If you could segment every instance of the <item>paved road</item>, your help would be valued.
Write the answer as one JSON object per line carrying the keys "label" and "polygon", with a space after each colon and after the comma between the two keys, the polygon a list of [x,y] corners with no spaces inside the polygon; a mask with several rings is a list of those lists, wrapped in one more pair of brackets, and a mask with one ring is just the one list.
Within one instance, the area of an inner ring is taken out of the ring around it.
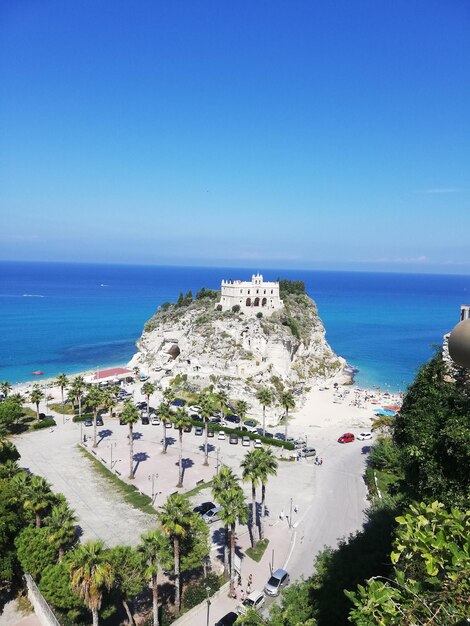
{"label": "paved road", "polygon": [[79,427],[70,421],[61,426],[62,417],[56,419],[59,425],[52,433],[48,429],[15,437],[14,442],[21,455],[20,464],[34,473],[45,477],[52,485],[53,490],[64,494],[72,508],[76,511],[83,534],[82,540],[95,539],[102,539],[107,545],[112,546],[120,544],[135,545],[139,542],[140,535],[153,526],[154,522],[151,516],[135,509],[126,503],[120,494],[115,492],[105,479],[98,475],[89,462],[76,447],[80,431]]}

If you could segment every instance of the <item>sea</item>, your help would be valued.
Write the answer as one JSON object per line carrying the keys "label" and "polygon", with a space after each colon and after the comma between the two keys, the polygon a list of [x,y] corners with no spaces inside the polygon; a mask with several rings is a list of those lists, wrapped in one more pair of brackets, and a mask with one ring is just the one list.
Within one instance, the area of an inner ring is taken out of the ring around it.
{"label": "sea", "polygon": [[[430,358],[446,333],[459,321],[460,305],[470,301],[470,276],[273,269],[254,267],[253,271],[237,268],[9,262],[0,262],[0,307],[2,323],[0,337],[0,378],[13,384],[31,380],[127,363],[136,351],[135,343],[141,334],[144,324],[163,302],[176,300],[180,292],[192,291],[194,295],[201,287],[218,289],[222,279],[250,279],[252,273],[260,271],[268,281],[283,278],[305,281],[307,293],[317,302],[319,314],[325,326],[327,339],[334,350],[357,369],[356,382],[361,386],[403,391],[411,383],[418,368]],[[44,371],[44,376],[34,377],[32,371]]]}

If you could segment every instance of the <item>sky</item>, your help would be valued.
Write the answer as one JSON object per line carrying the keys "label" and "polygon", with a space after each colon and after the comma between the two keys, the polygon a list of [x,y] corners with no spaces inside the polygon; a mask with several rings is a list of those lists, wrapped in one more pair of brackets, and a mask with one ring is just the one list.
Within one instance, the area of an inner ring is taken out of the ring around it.
{"label": "sky", "polygon": [[356,270],[470,273],[470,3],[466,0],[337,0],[330,2],[259,0],[170,0],[83,0],[74,3],[61,0],[4,0],[0,5],[0,259],[17,260],[214,265]]}

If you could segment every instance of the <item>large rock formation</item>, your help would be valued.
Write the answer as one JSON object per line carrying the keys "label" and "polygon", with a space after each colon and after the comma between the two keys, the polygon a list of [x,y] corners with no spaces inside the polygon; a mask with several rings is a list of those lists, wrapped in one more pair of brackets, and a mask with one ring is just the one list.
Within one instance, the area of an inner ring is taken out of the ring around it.
{"label": "large rock formation", "polygon": [[284,308],[266,317],[247,316],[240,312],[215,310],[214,304],[219,292],[206,292],[202,290],[194,301],[187,297],[176,303],[163,305],[147,323],[137,346],[139,350],[130,363],[131,367],[138,367],[152,378],[163,383],[178,375],[185,375],[188,382],[200,388],[216,381],[218,386],[236,390],[243,395],[252,395],[260,385],[284,386],[296,389],[300,393],[304,387],[316,382],[331,381],[346,384],[351,382],[351,374],[344,359],[334,353],[325,339],[325,331],[314,302],[305,293],[283,294]]}

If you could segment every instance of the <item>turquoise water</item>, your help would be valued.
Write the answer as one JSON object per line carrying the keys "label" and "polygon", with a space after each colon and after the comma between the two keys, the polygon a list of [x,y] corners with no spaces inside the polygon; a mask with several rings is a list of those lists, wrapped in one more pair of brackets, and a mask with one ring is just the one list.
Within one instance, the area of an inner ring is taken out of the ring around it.
{"label": "turquoise water", "polygon": [[[249,279],[252,272],[245,269],[221,268],[97,265],[0,262],[0,303],[2,330],[0,338],[0,379],[15,383],[31,379],[31,371],[43,370],[46,377],[127,362],[133,354],[144,323],[162,302],[176,299],[180,291],[196,291],[202,287],[219,289],[221,278]],[[470,300],[470,276],[424,275],[286,270],[266,270],[256,267],[253,271],[261,271],[267,280],[281,277],[304,280],[309,294],[316,301],[327,332],[327,338],[334,350],[359,369],[356,379],[359,384],[387,386],[393,389],[403,388],[412,380],[417,368],[432,355],[432,344],[441,344],[443,335],[459,321],[460,304]]]}

